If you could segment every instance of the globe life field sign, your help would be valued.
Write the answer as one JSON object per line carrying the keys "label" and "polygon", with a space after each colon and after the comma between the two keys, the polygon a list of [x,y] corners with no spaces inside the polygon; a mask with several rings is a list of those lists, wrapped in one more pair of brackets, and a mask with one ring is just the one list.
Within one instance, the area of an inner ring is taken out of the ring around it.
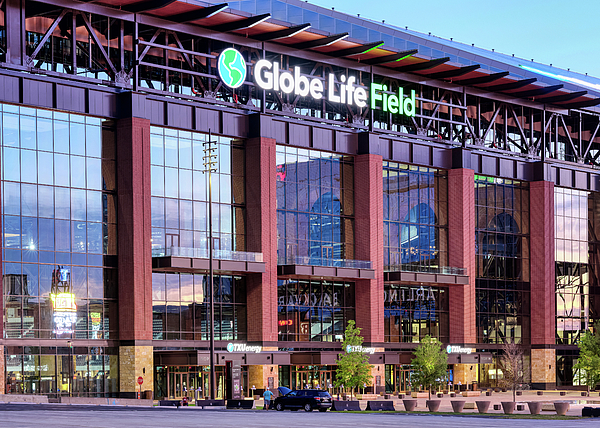
{"label": "globe life field sign", "polygon": [[[316,100],[325,99],[333,103],[352,105],[362,108],[367,107],[370,95],[370,107],[374,110],[379,109],[390,113],[414,117],[416,109],[415,96],[415,90],[411,90],[409,94],[404,95],[404,90],[401,86],[396,93],[388,91],[387,85],[372,83],[370,89],[361,85],[356,85],[356,78],[352,76],[348,77],[341,75],[338,82],[334,73],[330,73],[325,79],[302,74],[300,67],[294,67],[292,71],[281,70],[279,63],[261,59],[254,66],[254,79],[257,86],[264,90],[270,90],[305,97],[309,96]],[[236,88],[242,85],[246,76],[245,61],[241,53],[231,47],[221,53],[218,60],[218,72],[225,85],[231,88]]]}
{"label": "globe life field sign", "polygon": [[217,67],[219,75],[225,85],[233,89],[240,87],[244,82],[246,78],[246,63],[241,53],[235,49],[229,48],[220,53],[218,60]]}

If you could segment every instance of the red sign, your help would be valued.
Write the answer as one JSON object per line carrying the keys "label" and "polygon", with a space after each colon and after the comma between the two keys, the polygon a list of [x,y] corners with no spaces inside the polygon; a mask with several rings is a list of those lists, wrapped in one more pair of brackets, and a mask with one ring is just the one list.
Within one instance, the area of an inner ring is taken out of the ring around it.
{"label": "red sign", "polygon": [[140,375],[137,379],[137,383],[140,385],[144,384],[143,383],[143,379]]}
{"label": "red sign", "polygon": [[279,320],[279,324],[280,326],[284,326],[288,325],[289,326],[293,325],[293,320]]}

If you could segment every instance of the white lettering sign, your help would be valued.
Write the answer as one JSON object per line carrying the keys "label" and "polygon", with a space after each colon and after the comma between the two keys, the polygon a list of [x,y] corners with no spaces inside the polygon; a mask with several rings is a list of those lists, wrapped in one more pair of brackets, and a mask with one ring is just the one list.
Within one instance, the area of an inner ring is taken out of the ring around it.
{"label": "white lettering sign", "polygon": [[237,352],[256,353],[260,353],[262,350],[262,346],[250,346],[244,343],[228,343],[227,347],[227,351],[230,352]]}
{"label": "white lettering sign", "polygon": [[412,288],[392,289],[384,291],[384,303],[392,303],[400,301],[404,302],[415,301],[428,301],[426,300],[435,301],[434,291],[436,291],[430,287],[424,287],[423,286],[416,288]]}
{"label": "white lettering sign", "polygon": [[447,353],[450,354],[470,354],[476,352],[476,348],[465,348],[458,345],[448,345],[446,349]]}
{"label": "white lettering sign", "polygon": [[[320,77],[302,75],[300,67],[295,67],[293,73],[289,71],[280,71],[280,64],[276,62],[272,63],[268,60],[262,59],[257,62],[254,69],[254,75],[255,81],[260,88],[267,90],[281,91],[287,94],[292,94],[305,97],[309,95],[316,100],[322,99],[324,90],[323,82]],[[353,76],[346,78],[345,74],[340,76],[340,81],[338,81],[333,73],[329,73],[327,80],[328,85],[327,92],[327,99],[333,103],[352,105],[362,108],[367,106],[368,93],[366,87],[355,84],[357,79]]]}
{"label": "white lettering sign", "polygon": [[347,353],[352,353],[356,352],[368,354],[374,354],[375,352],[375,348],[364,347],[360,346],[355,346],[349,345],[345,348]]}

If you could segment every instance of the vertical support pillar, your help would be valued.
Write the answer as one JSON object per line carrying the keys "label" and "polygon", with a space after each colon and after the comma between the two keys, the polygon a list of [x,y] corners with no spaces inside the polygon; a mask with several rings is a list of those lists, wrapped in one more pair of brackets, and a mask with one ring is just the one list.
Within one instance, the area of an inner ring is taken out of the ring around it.
{"label": "vertical support pillar", "polygon": [[361,333],[367,343],[384,342],[384,330],[383,326],[384,310],[383,259],[383,185],[382,156],[371,154],[363,154],[355,157],[354,174],[355,226],[355,259],[371,261],[375,274],[375,278],[356,280],[355,288],[356,324],[362,329]]}
{"label": "vertical support pillar", "polygon": [[117,134],[118,232],[119,328],[119,339],[120,392],[123,397],[133,397],[139,388],[136,383],[137,377],[142,376],[144,380],[142,390],[153,389],[152,306],[151,209],[150,144],[150,120],[134,117],[128,117],[117,121]]}
{"label": "vertical support pillar", "polygon": [[21,65],[23,64],[23,58],[25,54],[24,47],[24,24],[25,4],[20,0],[5,0],[6,4],[4,21],[6,28],[7,45],[6,62],[10,64]]}
{"label": "vertical support pillar", "polygon": [[554,347],[556,341],[555,337],[556,295],[554,225],[554,183],[549,181],[536,181],[530,183],[530,258],[531,322],[531,368],[532,384],[535,388],[546,389],[553,389],[556,384],[556,353]]}
{"label": "vertical support pillar", "polygon": [[448,242],[449,264],[453,267],[466,268],[469,279],[469,283],[461,286],[453,285],[449,287],[449,335],[451,343],[476,345],[476,324],[475,289],[476,267],[475,242],[475,228],[474,171],[466,168],[450,169],[448,175]]}
{"label": "vertical support pillar", "polygon": [[[277,342],[277,223],[276,200],[276,143],[274,139],[260,137],[249,139],[246,143],[246,201],[247,251],[262,253],[266,268],[264,273],[251,274],[247,276],[247,321],[248,341],[263,342],[263,346],[268,346],[268,342]],[[257,389],[264,386],[256,385]]]}

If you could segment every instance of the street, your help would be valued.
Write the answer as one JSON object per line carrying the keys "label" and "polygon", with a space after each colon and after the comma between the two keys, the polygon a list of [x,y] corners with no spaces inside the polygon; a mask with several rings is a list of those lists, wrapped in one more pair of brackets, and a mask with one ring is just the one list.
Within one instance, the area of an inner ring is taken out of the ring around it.
{"label": "street", "polygon": [[286,412],[275,412],[232,410],[199,410],[192,408],[143,408],[137,409],[119,407],[13,404],[0,406],[0,426],[15,428],[38,428],[42,423],[45,428],[72,428],[155,427],[195,428],[201,426],[217,426],[221,428],[258,427],[410,427],[416,426],[453,428],[478,427],[502,428],[541,427],[547,428],[558,427],[597,427],[599,421],[595,419],[567,420],[527,420],[501,419],[490,416],[456,416],[389,414],[360,414],[329,412],[325,413]]}

